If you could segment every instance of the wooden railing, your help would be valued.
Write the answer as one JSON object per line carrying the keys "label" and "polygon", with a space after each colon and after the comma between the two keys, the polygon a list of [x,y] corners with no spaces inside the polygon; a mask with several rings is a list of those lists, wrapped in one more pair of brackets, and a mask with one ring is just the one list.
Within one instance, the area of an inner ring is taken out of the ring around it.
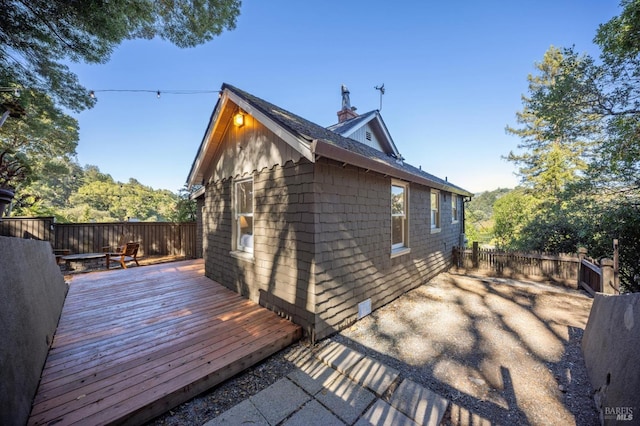
{"label": "wooden railing", "polygon": [[4,218],[0,223],[0,235],[49,241],[54,249],[67,249],[72,253],[80,253],[101,252],[103,247],[109,246],[114,247],[133,241],[141,243],[139,256],[184,256],[188,258],[195,258],[197,253],[196,222],[173,223],[169,222],[132,222],[56,224],[53,217],[43,217],[41,218]]}
{"label": "wooden railing", "polygon": [[614,240],[613,246],[614,250],[613,260],[607,258],[603,258],[598,261],[587,257],[587,250],[582,248],[578,250],[578,256],[580,260],[580,269],[578,277],[578,284],[583,288],[593,295],[597,292],[609,294],[620,294],[618,271],[618,240]]}
{"label": "wooden railing", "polygon": [[601,283],[602,279],[602,269],[597,265],[585,259],[581,259],[581,265],[579,275],[579,282],[581,286],[586,287],[587,291],[591,290],[589,293],[602,292],[602,287]]}

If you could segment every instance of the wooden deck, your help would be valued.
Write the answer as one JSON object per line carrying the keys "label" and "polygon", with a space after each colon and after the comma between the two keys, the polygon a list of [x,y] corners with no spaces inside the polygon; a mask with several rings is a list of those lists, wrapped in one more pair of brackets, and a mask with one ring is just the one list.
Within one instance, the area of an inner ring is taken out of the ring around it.
{"label": "wooden deck", "polygon": [[73,278],[53,343],[48,355],[29,421],[29,425],[54,425],[140,424],[191,398],[296,341],[302,335],[299,327],[205,277],[202,259],[86,274]]}

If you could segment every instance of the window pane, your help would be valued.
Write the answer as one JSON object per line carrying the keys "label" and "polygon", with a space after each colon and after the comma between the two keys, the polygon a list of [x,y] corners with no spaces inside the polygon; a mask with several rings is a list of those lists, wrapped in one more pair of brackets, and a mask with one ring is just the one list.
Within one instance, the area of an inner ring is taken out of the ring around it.
{"label": "window pane", "polygon": [[454,194],[452,196],[452,221],[456,221],[458,220],[457,205],[458,205],[457,200],[457,196],[458,195]]}
{"label": "window pane", "polygon": [[433,191],[435,192],[431,192],[431,228],[440,228],[439,200],[439,192]]}
{"label": "window pane", "polygon": [[392,215],[404,214],[404,188],[399,186],[391,186],[392,202]]}
{"label": "window pane", "polygon": [[238,182],[236,186],[237,206],[237,214],[249,213],[253,213],[253,182],[251,181]]}
{"label": "window pane", "polygon": [[238,226],[239,224],[239,246],[246,248],[253,248],[253,218],[249,216],[240,216]]}
{"label": "window pane", "polygon": [[404,235],[403,229],[404,217],[400,216],[395,216],[397,217],[392,217],[392,245],[403,244],[404,242],[403,233]]}

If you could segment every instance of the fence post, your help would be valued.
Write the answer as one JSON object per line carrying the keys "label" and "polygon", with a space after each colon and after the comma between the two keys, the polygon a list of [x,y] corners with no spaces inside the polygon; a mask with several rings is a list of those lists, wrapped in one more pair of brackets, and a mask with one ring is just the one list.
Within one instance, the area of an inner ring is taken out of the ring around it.
{"label": "fence post", "polygon": [[618,239],[613,239],[613,269],[614,287],[618,295],[620,293],[619,286],[619,254]]}
{"label": "fence post", "polygon": [[473,242],[472,260],[472,264],[474,269],[478,269],[479,267],[479,243],[476,241]]}
{"label": "fence post", "polygon": [[601,291],[606,294],[619,294],[615,286],[614,273],[614,261],[607,258],[603,258],[600,262],[601,272],[602,270],[601,279]]}
{"label": "fence post", "polygon": [[583,267],[582,262],[586,256],[587,252],[587,249],[583,247],[579,247],[578,250],[578,258],[577,281],[577,288],[579,289],[581,288],[582,270]]}

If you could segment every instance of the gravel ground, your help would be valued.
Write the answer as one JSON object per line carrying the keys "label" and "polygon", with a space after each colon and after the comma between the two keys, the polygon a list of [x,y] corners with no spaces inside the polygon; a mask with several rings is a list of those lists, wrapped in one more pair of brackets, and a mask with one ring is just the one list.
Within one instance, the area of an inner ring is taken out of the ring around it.
{"label": "gravel ground", "polygon": [[[443,421],[444,425],[463,424],[599,425],[599,421],[580,346],[592,302],[584,293],[535,283],[523,283],[505,279],[442,274],[430,282],[404,295],[338,334],[317,344],[317,350],[332,341],[338,341],[399,370],[402,376],[428,387],[451,401],[450,407]],[[303,343],[298,343],[278,353],[226,382],[159,417],[148,425],[200,425],[279,380],[296,368],[286,358],[297,351]]]}

